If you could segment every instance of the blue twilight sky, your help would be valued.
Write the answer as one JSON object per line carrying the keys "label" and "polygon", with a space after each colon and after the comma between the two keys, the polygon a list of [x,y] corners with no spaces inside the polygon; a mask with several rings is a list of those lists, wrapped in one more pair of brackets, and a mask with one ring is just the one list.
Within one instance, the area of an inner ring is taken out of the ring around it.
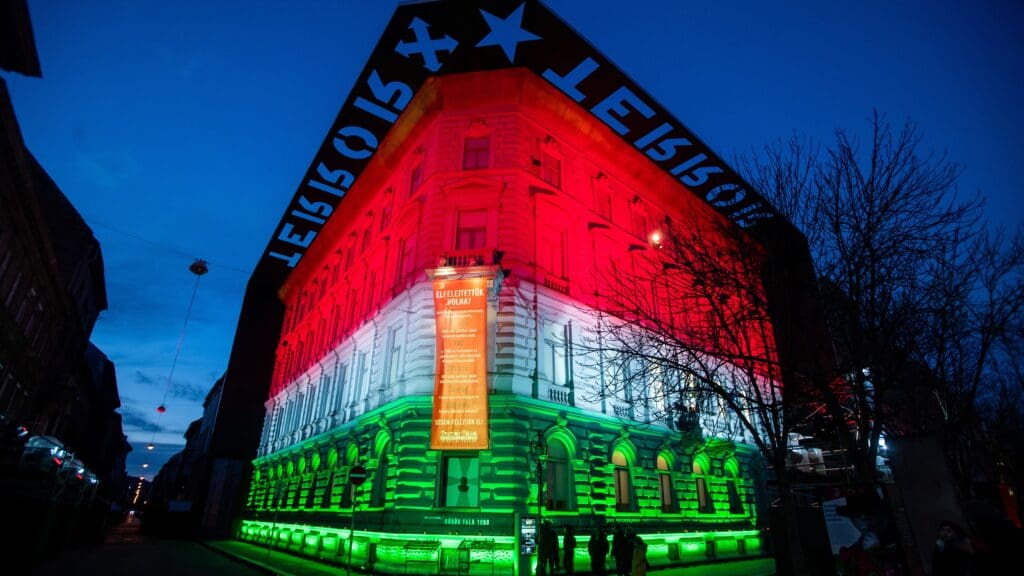
{"label": "blue twilight sky", "polygon": [[[126,431],[135,448],[128,473],[150,477],[177,447],[189,422],[200,416],[205,393],[226,366],[246,280],[397,3],[393,1],[336,0],[284,1],[29,0],[43,79],[6,74],[25,142],[92,227],[104,252],[109,303],[92,337],[116,364]],[[995,225],[1018,226],[1021,222],[1019,171],[1024,153],[1024,4],[1014,0],[976,2],[867,0],[822,2],[549,0],[553,9],[726,159],[794,132],[827,140],[837,126],[862,132],[874,107],[898,123],[909,116],[919,124],[926,146],[964,165],[961,193],[983,192],[989,199],[988,216]],[[208,260],[211,272],[201,279],[172,382],[167,382],[195,279],[187,269],[194,257]],[[166,394],[169,410],[160,417],[155,410]],[[162,446],[148,456],[144,446],[152,439]]]}

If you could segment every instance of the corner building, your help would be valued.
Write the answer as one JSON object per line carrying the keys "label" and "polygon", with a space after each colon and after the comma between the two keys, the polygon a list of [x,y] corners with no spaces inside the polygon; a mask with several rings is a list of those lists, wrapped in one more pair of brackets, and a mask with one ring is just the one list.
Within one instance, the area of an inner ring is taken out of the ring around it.
{"label": "corner building", "polygon": [[[593,526],[622,524],[644,536],[653,563],[698,561],[761,553],[750,470],[753,450],[740,444],[695,440],[689,445],[665,422],[651,422],[641,406],[600,399],[601,375],[591,362],[573,356],[574,344],[594,324],[588,294],[594,294],[600,263],[647,241],[659,216],[707,210],[665,175],[644,167],[646,160],[620,142],[555,89],[523,69],[441,76],[430,80],[411,103],[408,126],[403,119],[282,288],[286,313],[249,504],[252,515],[242,534],[260,540],[273,530],[280,545],[344,563],[354,501],[357,527],[352,560],[362,566],[372,559],[377,571],[400,572],[458,565],[459,550],[468,550],[471,563],[495,564],[500,574],[512,567],[518,518],[537,514],[537,468],[530,449],[539,432],[544,441],[542,516],[557,526],[574,525],[582,543],[576,550],[581,571],[589,567],[585,541]],[[483,407],[490,446],[477,450],[432,450],[430,444],[437,363],[434,282],[446,275],[484,278],[486,291],[486,395],[478,400]],[[353,490],[347,474],[357,463],[368,471],[368,481]],[[700,482],[706,483],[711,505],[697,502]]]}
{"label": "corner building", "polygon": [[[590,571],[587,543],[593,528],[621,526],[644,537],[652,566],[726,562],[768,562],[759,497],[760,462],[755,449],[738,438],[708,438],[657,418],[658,409],[601,395],[612,373],[580,352],[596,325],[601,268],[647,246],[663,220],[729,220],[559,88],[526,67],[508,67],[427,76],[379,142],[360,132],[333,147],[351,152],[372,148],[373,155],[336,204],[307,195],[299,203],[323,225],[311,236],[288,224],[278,236],[310,241],[278,291],[284,310],[262,430],[238,538],[332,563],[388,573],[534,573],[537,557],[531,534],[538,516],[554,525],[561,541],[567,526],[575,528],[577,571]],[[475,319],[467,325],[455,321],[459,309]],[[365,471],[365,483],[350,482],[352,471]]]}

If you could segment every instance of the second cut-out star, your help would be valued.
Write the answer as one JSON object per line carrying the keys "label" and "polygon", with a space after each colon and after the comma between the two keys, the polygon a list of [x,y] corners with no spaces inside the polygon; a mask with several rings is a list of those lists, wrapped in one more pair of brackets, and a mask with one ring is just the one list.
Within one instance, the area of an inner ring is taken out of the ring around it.
{"label": "second cut-out star", "polygon": [[503,19],[493,15],[481,9],[480,12],[491,31],[475,46],[481,47],[498,45],[502,48],[510,63],[514,62],[515,54],[518,43],[537,40],[542,38],[523,29],[521,25],[525,3],[520,5],[510,15]]}

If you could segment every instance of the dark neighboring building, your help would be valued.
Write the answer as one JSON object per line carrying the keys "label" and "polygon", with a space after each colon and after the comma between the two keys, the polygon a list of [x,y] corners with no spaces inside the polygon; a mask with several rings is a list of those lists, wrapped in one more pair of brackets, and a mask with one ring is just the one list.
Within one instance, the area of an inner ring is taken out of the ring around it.
{"label": "dark neighboring building", "polygon": [[[126,486],[125,457],[130,449],[122,431],[114,365],[88,341],[100,312],[107,307],[102,256],[99,244],[81,216],[24,145],[6,83],[0,78],[0,415],[5,426],[21,430],[13,446],[4,446],[5,466],[0,472],[0,482],[5,518],[19,529],[11,544],[20,551],[15,560],[27,563],[54,552],[70,541],[98,541],[111,505],[122,498]],[[37,77],[40,73],[26,2],[15,0],[0,5],[0,68]]]}

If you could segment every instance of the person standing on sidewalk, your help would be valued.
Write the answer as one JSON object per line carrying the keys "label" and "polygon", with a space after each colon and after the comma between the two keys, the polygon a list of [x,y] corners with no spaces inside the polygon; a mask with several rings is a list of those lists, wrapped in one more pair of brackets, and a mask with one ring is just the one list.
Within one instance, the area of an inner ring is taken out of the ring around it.
{"label": "person standing on sidewalk", "polygon": [[606,530],[601,527],[597,527],[593,532],[588,543],[588,553],[590,557],[591,573],[595,576],[606,576],[606,560],[609,550],[609,544]]}
{"label": "person standing on sidewalk", "polygon": [[646,576],[649,566],[646,553],[647,551],[647,545],[640,536],[636,536],[633,541],[632,566],[631,576]]}
{"label": "person standing on sidewalk", "polygon": [[617,576],[629,576],[633,551],[632,533],[626,533],[621,526],[617,526],[613,535],[612,548],[612,552],[615,562]]}
{"label": "person standing on sidewalk", "polygon": [[563,541],[563,566],[567,574],[570,575],[574,574],[574,557],[576,545],[576,539],[574,535],[574,530],[572,526],[566,526]]}

